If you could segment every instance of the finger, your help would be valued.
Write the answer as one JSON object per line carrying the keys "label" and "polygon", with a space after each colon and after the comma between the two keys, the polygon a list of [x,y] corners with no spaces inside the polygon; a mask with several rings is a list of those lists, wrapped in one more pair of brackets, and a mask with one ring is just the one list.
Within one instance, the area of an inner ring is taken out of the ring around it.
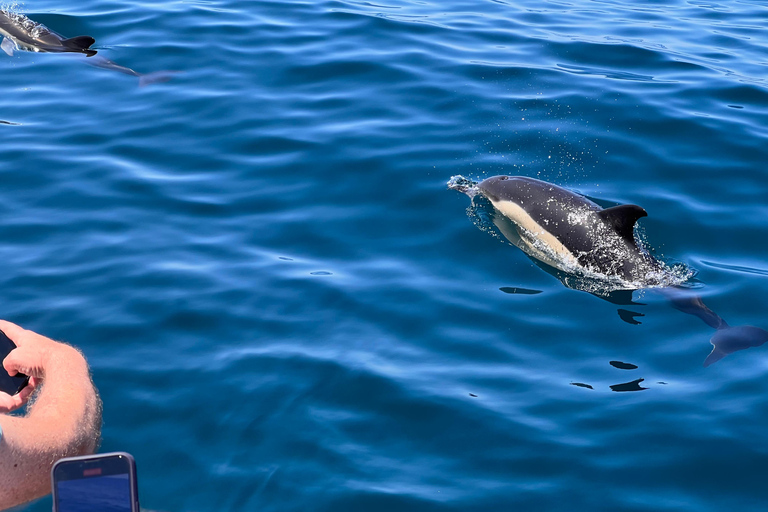
{"label": "finger", "polygon": [[5,413],[10,412],[26,404],[32,394],[35,390],[40,380],[33,377],[30,377],[27,385],[20,392],[15,395],[9,395],[4,392],[0,392],[0,413]]}
{"label": "finger", "polygon": [[0,413],[4,413],[11,412],[15,410],[24,405],[25,401],[22,397],[18,394],[11,396],[4,392],[0,392]]}
{"label": "finger", "polygon": [[0,320],[0,328],[18,347],[20,340],[23,345],[23,341],[25,330],[19,326],[13,323],[4,320]]}
{"label": "finger", "polygon": [[18,373],[18,369],[16,361],[16,355],[15,353],[17,349],[13,349],[5,358],[2,363],[4,368],[8,374],[12,377]]}
{"label": "finger", "polygon": [[12,397],[5,393],[0,391],[0,413],[5,413],[9,412],[13,410],[12,408],[13,404]]}
{"label": "finger", "polygon": [[18,397],[18,400],[22,405],[26,403],[31,395],[35,389],[35,384],[32,377],[26,386],[15,396]]}
{"label": "finger", "polygon": [[3,367],[10,376],[14,376],[18,373],[22,373],[31,376],[40,373],[35,365],[29,362],[29,354],[25,354],[24,349],[18,348],[10,352],[3,361]]}

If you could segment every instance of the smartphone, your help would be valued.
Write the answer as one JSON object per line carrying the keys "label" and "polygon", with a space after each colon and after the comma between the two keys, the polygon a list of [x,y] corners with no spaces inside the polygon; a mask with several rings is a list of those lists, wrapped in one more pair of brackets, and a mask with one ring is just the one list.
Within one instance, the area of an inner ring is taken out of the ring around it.
{"label": "smartphone", "polygon": [[61,459],[55,463],[52,469],[52,484],[53,512],[140,512],[135,462],[131,454],[120,452],[110,453]]}
{"label": "smartphone", "polygon": [[2,362],[11,351],[16,348],[15,343],[11,340],[0,330],[0,391],[4,392],[10,395],[15,395],[28,384],[29,377],[19,373],[11,377],[2,366]]}

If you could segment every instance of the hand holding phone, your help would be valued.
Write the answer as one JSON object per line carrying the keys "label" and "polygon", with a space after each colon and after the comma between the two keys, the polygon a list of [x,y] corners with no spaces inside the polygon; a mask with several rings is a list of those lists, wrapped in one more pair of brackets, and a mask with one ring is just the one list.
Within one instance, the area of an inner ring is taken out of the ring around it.
{"label": "hand holding phone", "polygon": [[53,512],[139,512],[138,491],[135,462],[130,454],[121,452],[65,458],[55,463],[52,469]]}
{"label": "hand holding phone", "polygon": [[[5,393],[11,396],[18,394],[29,382],[29,377],[23,374],[19,373],[13,376],[9,375],[5,368],[0,367],[0,392]],[[11,351],[17,348],[15,343],[2,331],[0,331],[0,365]]]}

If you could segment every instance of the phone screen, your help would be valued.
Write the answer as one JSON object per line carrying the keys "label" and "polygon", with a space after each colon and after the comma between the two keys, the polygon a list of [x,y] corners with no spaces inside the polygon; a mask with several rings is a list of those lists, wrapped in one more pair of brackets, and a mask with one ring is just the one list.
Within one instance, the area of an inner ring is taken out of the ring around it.
{"label": "phone screen", "polygon": [[133,512],[139,509],[134,507],[135,491],[135,472],[132,458],[126,454],[107,454],[83,458],[65,459],[56,464],[53,470],[55,511],[60,512]]}
{"label": "phone screen", "polygon": [[7,372],[2,366],[2,360],[17,346],[0,330],[0,391],[4,392],[10,395],[18,393],[21,389],[25,387],[28,381],[28,377],[22,374],[18,374],[12,377]]}

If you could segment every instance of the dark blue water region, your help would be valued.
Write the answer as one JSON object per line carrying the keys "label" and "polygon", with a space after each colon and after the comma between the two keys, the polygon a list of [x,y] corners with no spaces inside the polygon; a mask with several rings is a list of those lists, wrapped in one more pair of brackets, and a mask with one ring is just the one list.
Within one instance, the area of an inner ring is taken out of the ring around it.
{"label": "dark blue water region", "polygon": [[[160,511],[419,510],[761,511],[768,498],[762,476],[768,463],[768,351],[764,345],[737,351],[704,368],[714,330],[701,319],[677,310],[659,290],[636,291],[624,306],[564,285],[511,244],[474,226],[467,197],[445,187],[449,177],[461,174],[476,181],[497,174],[534,176],[611,204],[634,203],[647,209],[638,233],[658,258],[691,270],[686,286],[727,323],[768,328],[768,229],[766,31],[768,8],[756,2],[640,1],[317,1],[57,2],[46,0],[14,7],[64,36],[93,35],[99,55],[141,73],[176,71],[170,81],[141,87],[134,76],[88,65],[85,56],[17,52],[1,58],[0,245],[3,318],[77,345],[87,356],[104,403],[103,451],[125,450],[136,456],[142,507]],[[49,497],[21,510],[49,511]]]}

